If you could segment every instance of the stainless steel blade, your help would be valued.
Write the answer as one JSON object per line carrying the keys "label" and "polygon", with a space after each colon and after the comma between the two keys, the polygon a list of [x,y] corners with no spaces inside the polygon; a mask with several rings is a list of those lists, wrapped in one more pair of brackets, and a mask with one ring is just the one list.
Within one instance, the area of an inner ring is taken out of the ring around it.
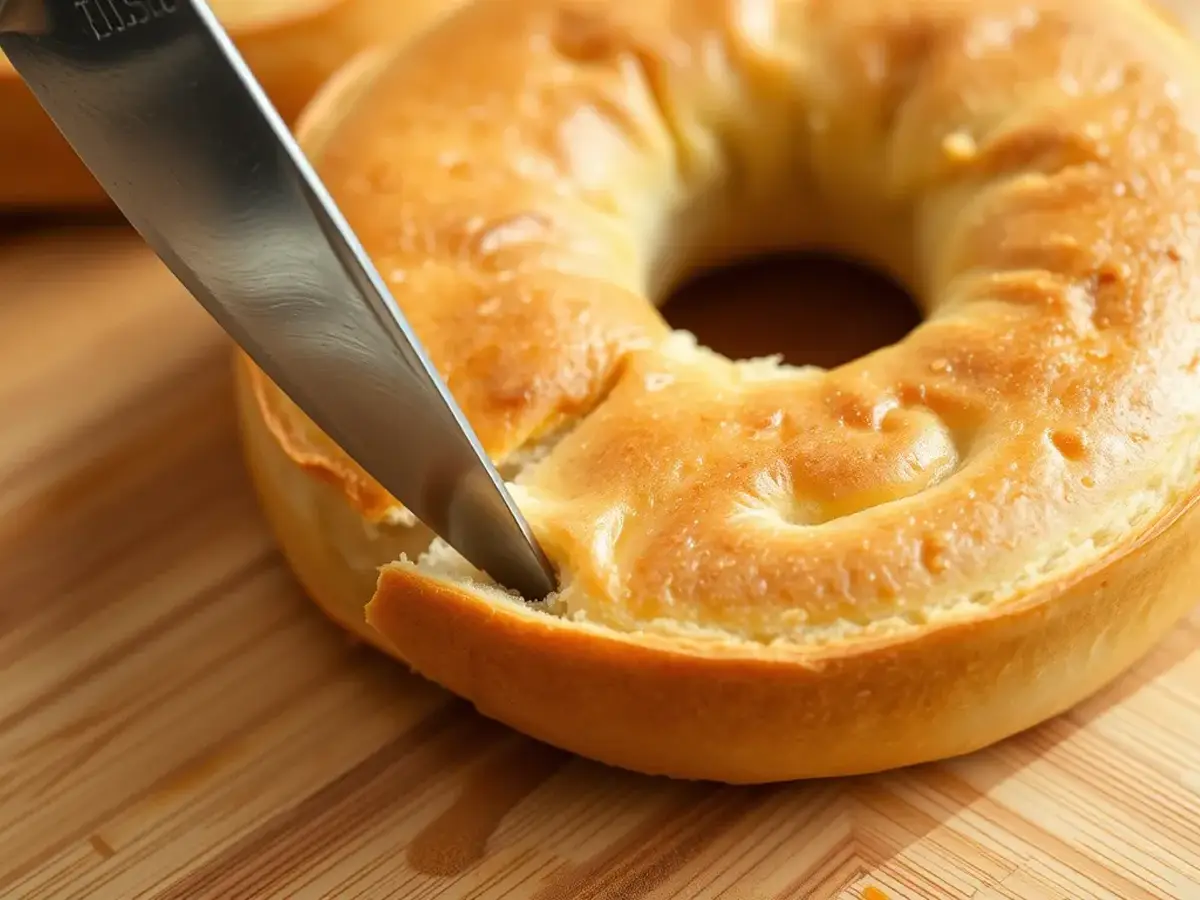
{"label": "stainless steel blade", "polygon": [[412,512],[480,569],[528,598],[542,598],[554,588],[553,572],[499,476],[362,248],[211,11],[202,0],[0,0],[0,46],[72,146],[130,221],[181,282],[272,379],[329,435]]}

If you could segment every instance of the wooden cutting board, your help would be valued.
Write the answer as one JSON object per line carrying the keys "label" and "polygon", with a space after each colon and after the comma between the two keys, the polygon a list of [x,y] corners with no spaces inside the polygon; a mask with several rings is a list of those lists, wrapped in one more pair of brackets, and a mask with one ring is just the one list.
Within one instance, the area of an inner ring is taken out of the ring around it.
{"label": "wooden cutting board", "polygon": [[255,505],[238,455],[226,341],[135,238],[118,226],[0,233],[0,898],[235,900],[239,898],[475,898],[479,900],[881,898],[1200,899],[1200,611],[1117,685],[1055,721],[975,756],[883,776],[750,789],[678,783],[615,771],[542,747],[497,725],[373,652],[353,645],[306,602],[277,554]]}

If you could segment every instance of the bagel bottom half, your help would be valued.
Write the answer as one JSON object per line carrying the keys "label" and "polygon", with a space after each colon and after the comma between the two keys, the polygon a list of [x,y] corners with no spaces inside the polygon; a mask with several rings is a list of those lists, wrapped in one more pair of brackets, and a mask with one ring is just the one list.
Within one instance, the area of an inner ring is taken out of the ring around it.
{"label": "bagel bottom half", "polygon": [[437,658],[443,687],[472,699],[479,711],[540,740],[606,763],[651,774],[747,783],[872,772],[974,751],[1063,711],[1108,682],[1141,657],[1192,604],[1192,587],[1200,577],[1200,506],[1183,503],[1154,528],[1066,585],[1052,585],[1053,603],[1035,593],[985,619],[947,626],[916,641],[884,641],[809,665],[777,656],[765,647],[750,657],[744,645],[684,647],[651,635],[623,634],[547,615],[506,595],[468,582],[429,577],[413,567],[392,563],[403,554],[416,558],[430,538],[420,525],[368,522],[338,486],[311,475],[286,454],[264,421],[255,382],[263,376],[239,354],[236,366],[238,405],[249,469],[266,516],[288,562],[311,598],[337,623],[365,641],[421,670],[423,662]]}

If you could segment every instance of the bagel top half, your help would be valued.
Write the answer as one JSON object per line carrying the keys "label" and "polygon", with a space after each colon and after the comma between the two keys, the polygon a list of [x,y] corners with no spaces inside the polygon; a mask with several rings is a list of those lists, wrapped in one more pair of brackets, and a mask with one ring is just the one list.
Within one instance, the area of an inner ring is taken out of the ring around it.
{"label": "bagel top half", "polygon": [[[251,366],[241,374],[251,467],[285,551],[320,603],[347,622],[369,598],[363,633],[489,714],[536,737],[606,762],[659,774],[748,782],[870,771],[968,752],[1059,713],[1134,662],[1193,602],[1200,434],[1200,59],[1179,30],[1139,0],[474,0],[398,52],[362,60],[335,80],[305,116],[305,146],[490,453],[512,475],[511,490],[560,574],[561,591],[532,605],[501,592],[437,542],[418,564],[387,561],[406,541],[403,511]],[[696,269],[781,249],[820,249],[850,255],[902,279],[924,309],[925,321],[901,342],[829,371],[723,358],[670,331],[654,305]]]}
{"label": "bagel top half", "polygon": [[[322,84],[344,63],[366,47],[402,40],[457,4],[460,0],[207,0],[285,120],[292,122]],[[104,193],[72,151],[8,61],[0,53],[0,210],[92,206],[106,202]],[[119,2],[112,8],[107,0],[75,4],[75,13],[111,25],[110,20],[117,15],[135,16],[139,13]]]}

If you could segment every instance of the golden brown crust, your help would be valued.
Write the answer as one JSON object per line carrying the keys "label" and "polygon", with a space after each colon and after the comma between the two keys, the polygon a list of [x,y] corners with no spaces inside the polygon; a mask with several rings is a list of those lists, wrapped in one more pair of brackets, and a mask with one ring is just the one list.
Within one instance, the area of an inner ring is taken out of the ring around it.
{"label": "golden brown crust", "polygon": [[[553,437],[545,458],[520,474],[513,490],[565,583],[547,610],[532,610],[399,564],[384,569],[368,618],[395,653],[503,721],[581,753],[642,770],[743,782],[871,770],[959,753],[1029,726],[1079,700],[1136,658],[1186,607],[1200,450],[1200,307],[1195,236],[1200,226],[1200,64],[1179,34],[1138,0],[777,0],[475,0],[387,63],[363,74],[309,152],[490,452],[503,462]],[[929,316],[905,341],[831,371],[774,369],[719,359],[670,334],[652,306],[687,269],[778,246],[835,246],[906,279]],[[321,500],[379,521],[395,504],[259,379],[258,405],[285,456],[341,488]],[[382,549],[354,536],[355,551],[383,563]],[[308,497],[314,478],[285,488]]]}
{"label": "golden brown crust", "polygon": [[[459,0],[211,0],[213,8],[284,118],[292,122],[320,86],[346,61],[368,46],[390,43],[414,32]],[[0,128],[0,209],[90,206],[106,203],[104,194],[62,138],[4,57],[0,54],[0,108],[4,116]]]}

